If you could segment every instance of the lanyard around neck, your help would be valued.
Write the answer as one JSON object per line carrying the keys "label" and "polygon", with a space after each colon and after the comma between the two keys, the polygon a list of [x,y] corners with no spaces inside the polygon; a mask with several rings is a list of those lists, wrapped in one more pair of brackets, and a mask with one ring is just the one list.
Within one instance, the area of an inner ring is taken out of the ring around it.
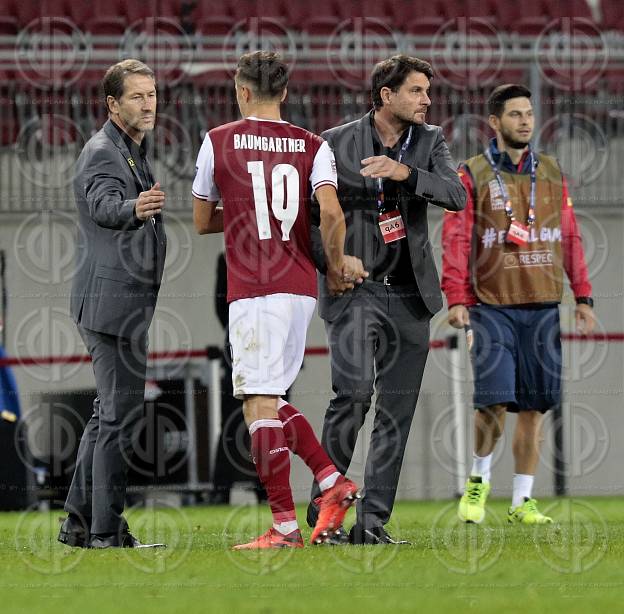
{"label": "lanyard around neck", "polygon": [[[494,161],[489,149],[486,149],[484,154],[494,174],[502,194],[504,202],[505,211],[510,220],[514,221],[515,219],[510,198],[504,181],[497,166]],[[535,208],[536,202],[535,198],[536,190],[536,160],[533,150],[529,147],[530,169],[530,177],[531,185],[529,209],[527,219],[527,225],[533,225],[536,219]]]}
{"label": "lanyard around neck", "polygon": [[[383,180],[382,178],[376,178],[377,206],[379,213],[382,213],[385,207],[385,202]],[[410,125],[407,136],[400,149],[397,159],[397,163],[402,163],[402,160],[411,142],[413,131],[413,125]]]}

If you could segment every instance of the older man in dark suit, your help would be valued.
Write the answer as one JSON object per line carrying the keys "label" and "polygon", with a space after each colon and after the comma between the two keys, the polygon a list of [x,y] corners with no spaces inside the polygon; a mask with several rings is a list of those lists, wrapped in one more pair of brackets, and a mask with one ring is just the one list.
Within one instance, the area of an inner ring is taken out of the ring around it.
{"label": "older man in dark suit", "polygon": [[130,532],[123,516],[128,465],[138,420],[142,418],[147,351],[147,333],[155,308],[165,260],[166,240],[162,218],[165,194],[154,180],[145,149],[145,135],[154,129],[157,102],[154,75],[150,68],[138,60],[125,60],[109,68],[102,82],[110,120],[85,146],[77,162],[74,191],[78,214],[77,268],[71,293],[71,314],[92,359],[97,391],[93,414],[85,429],[80,443],[75,471],[65,506],[68,516],[61,528],[58,540],[71,546],[101,548],[142,546]]}
{"label": "older man in dark suit", "polygon": [[[373,110],[359,120],[328,130],[322,135],[334,150],[338,172],[339,198],[348,225],[344,252],[360,258],[370,275],[362,285],[336,298],[327,293],[324,275],[320,276],[319,312],[326,325],[331,354],[332,385],[334,393],[325,417],[322,444],[340,472],[348,471],[357,437],[376,390],[375,418],[365,470],[364,495],[357,509],[357,521],[349,536],[351,543],[387,544],[396,543],[384,529],[392,511],[405,448],[416,405],[428,351],[430,317],[442,308],[440,286],[428,238],[427,211],[429,203],[455,212],[465,207],[466,197],[440,127],[425,124],[432,70],[428,62],[402,55],[380,62],[372,72]],[[307,518],[312,527],[318,511],[314,501],[319,492],[315,483]],[[314,235],[316,262],[322,272],[324,265],[318,237]]]}

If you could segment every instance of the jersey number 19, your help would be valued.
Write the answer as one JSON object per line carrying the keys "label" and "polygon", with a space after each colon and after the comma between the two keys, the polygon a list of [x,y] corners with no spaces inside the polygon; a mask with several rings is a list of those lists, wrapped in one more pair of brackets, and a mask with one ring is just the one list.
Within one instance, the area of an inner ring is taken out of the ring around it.
{"label": "jersey number 19", "polygon": [[[299,173],[293,165],[284,163],[274,166],[271,173],[272,196],[271,207],[273,214],[281,223],[282,241],[289,241],[290,232],[297,218],[299,208],[300,194]],[[258,233],[260,240],[268,239],[272,237],[269,215],[268,200],[265,179],[264,161],[249,161],[247,165],[247,171],[251,174]]]}

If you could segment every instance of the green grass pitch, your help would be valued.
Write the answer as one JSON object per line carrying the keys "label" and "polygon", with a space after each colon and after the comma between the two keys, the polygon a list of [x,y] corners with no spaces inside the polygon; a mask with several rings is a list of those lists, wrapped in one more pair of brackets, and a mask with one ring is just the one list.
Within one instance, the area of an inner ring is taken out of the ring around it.
{"label": "green grass pitch", "polygon": [[[506,525],[506,500],[491,501],[484,525],[462,525],[455,519],[456,501],[397,503],[391,533],[410,540],[411,546],[308,547],[298,550],[233,553],[227,548],[239,540],[255,537],[270,526],[268,507],[137,508],[126,513],[134,533],[142,540],[165,540],[170,546],[164,550],[121,550],[93,551],[69,548],[55,542],[62,511],[0,514],[1,612],[118,613],[190,612],[333,613],[360,612],[566,612],[618,612],[624,607],[624,498],[572,498],[540,500],[540,508],[560,521],[556,526],[532,528]],[[299,506],[299,521],[303,523],[306,511]]]}

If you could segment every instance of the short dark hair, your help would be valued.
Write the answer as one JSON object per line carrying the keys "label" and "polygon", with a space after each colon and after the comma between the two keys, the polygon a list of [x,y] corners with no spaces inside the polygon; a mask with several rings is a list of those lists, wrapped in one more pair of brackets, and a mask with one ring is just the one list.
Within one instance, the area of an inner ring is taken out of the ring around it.
{"label": "short dark hair", "polygon": [[126,59],[111,66],[106,72],[102,81],[102,87],[104,94],[105,103],[109,95],[118,100],[124,94],[124,81],[126,76],[132,74],[138,74],[148,76],[154,79],[154,71],[141,61],[134,59]]}
{"label": "short dark hair", "polygon": [[529,89],[522,85],[516,84],[504,84],[495,88],[490,95],[487,101],[488,111],[490,115],[495,115],[499,117],[503,114],[506,101],[513,98],[522,97],[531,98],[531,93]]}
{"label": "short dark hair", "polygon": [[378,63],[374,68],[371,75],[371,91],[372,101],[375,108],[379,108],[383,106],[380,92],[383,87],[387,87],[396,92],[403,84],[410,73],[415,71],[425,74],[430,81],[433,77],[433,69],[429,63],[420,59],[402,54],[400,54]]}
{"label": "short dark hair", "polygon": [[288,67],[282,60],[281,56],[277,53],[268,51],[257,51],[244,54],[240,58],[238,63],[235,78],[249,86],[257,97],[261,99],[274,99],[280,97],[287,85],[289,80]]}

